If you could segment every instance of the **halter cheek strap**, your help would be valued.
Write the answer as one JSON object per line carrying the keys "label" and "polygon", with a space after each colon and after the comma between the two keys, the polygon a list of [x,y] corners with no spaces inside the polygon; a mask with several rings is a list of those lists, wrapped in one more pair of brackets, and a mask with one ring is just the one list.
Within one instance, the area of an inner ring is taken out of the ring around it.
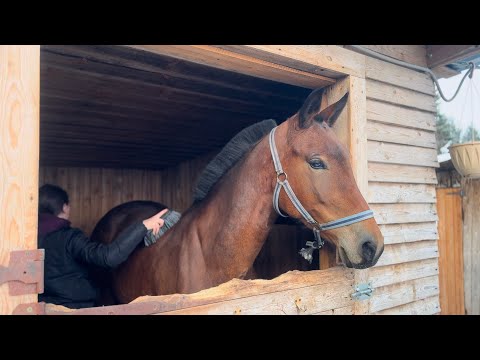
{"label": "halter cheek strap", "polygon": [[275,143],[275,127],[271,131],[269,135],[269,141],[270,149],[275,169],[277,176],[277,180],[273,196],[273,206],[276,212],[283,217],[288,217],[288,215],[284,215],[279,208],[279,197],[281,189],[283,188],[292,203],[306,221],[313,226],[313,231],[315,239],[314,243],[309,240],[306,244],[308,249],[302,248],[299,253],[307,260],[311,263],[313,258],[312,254],[314,249],[320,249],[324,244],[324,242],[320,235],[321,231],[325,231],[349,225],[374,217],[373,211],[368,210],[333,221],[321,224],[316,221],[303,206],[295,194],[288,181],[288,176],[283,170]]}

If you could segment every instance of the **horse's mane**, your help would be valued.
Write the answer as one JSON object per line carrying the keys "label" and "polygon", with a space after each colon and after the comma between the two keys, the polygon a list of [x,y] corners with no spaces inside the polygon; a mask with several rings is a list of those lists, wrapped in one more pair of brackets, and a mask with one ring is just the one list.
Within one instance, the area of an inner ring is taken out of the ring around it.
{"label": "horse's mane", "polygon": [[254,145],[274,128],[277,124],[274,120],[270,119],[253,124],[247,127],[242,130],[232,138],[206,167],[200,176],[195,187],[193,197],[195,203],[204,199],[211,189],[225,173],[235,165]]}

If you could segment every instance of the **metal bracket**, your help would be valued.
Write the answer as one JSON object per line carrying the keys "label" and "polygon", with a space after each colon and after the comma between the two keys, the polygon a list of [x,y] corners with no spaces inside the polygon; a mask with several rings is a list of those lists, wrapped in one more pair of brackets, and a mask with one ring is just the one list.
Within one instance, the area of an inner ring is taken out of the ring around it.
{"label": "metal bracket", "polygon": [[358,301],[365,300],[371,298],[373,290],[373,289],[370,283],[362,283],[355,286],[355,292],[350,296],[355,300],[360,300]]}
{"label": "metal bracket", "polygon": [[0,285],[7,282],[9,283],[9,295],[41,294],[44,290],[44,249],[37,249],[33,250],[14,251],[10,252],[10,259],[8,267],[0,266]]}

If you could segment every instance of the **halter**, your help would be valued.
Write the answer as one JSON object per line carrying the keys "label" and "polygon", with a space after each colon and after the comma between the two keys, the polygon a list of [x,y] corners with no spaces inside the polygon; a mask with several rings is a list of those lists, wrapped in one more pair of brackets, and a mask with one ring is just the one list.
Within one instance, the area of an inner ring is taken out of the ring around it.
{"label": "halter", "polygon": [[269,141],[270,149],[277,177],[277,181],[273,196],[273,207],[278,214],[283,217],[288,217],[288,215],[284,215],[279,208],[279,197],[281,188],[283,188],[290,200],[306,221],[313,226],[313,230],[315,241],[307,241],[306,245],[308,249],[302,248],[299,253],[302,256],[311,263],[313,258],[312,254],[314,249],[320,249],[324,244],[324,242],[320,235],[321,231],[329,230],[349,225],[372,218],[374,215],[372,210],[368,210],[361,212],[329,222],[321,224],[316,221],[303,206],[295,194],[288,181],[288,178],[281,165],[280,159],[276,148],[274,135],[275,133],[276,127],[271,130],[269,137]]}

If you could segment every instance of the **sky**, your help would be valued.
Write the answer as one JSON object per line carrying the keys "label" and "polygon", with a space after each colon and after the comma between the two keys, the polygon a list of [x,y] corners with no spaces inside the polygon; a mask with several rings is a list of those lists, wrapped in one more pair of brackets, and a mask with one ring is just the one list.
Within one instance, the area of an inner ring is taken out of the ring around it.
{"label": "sky", "polygon": [[[450,102],[446,102],[440,99],[440,112],[453,119],[456,126],[464,131],[466,129],[472,124],[472,119],[475,128],[480,131],[480,69],[477,68],[474,72],[473,79],[466,78],[459,93],[455,99]],[[466,70],[460,74],[447,79],[439,79],[438,82],[446,98],[451,98],[455,92],[463,76],[467,70]]]}

